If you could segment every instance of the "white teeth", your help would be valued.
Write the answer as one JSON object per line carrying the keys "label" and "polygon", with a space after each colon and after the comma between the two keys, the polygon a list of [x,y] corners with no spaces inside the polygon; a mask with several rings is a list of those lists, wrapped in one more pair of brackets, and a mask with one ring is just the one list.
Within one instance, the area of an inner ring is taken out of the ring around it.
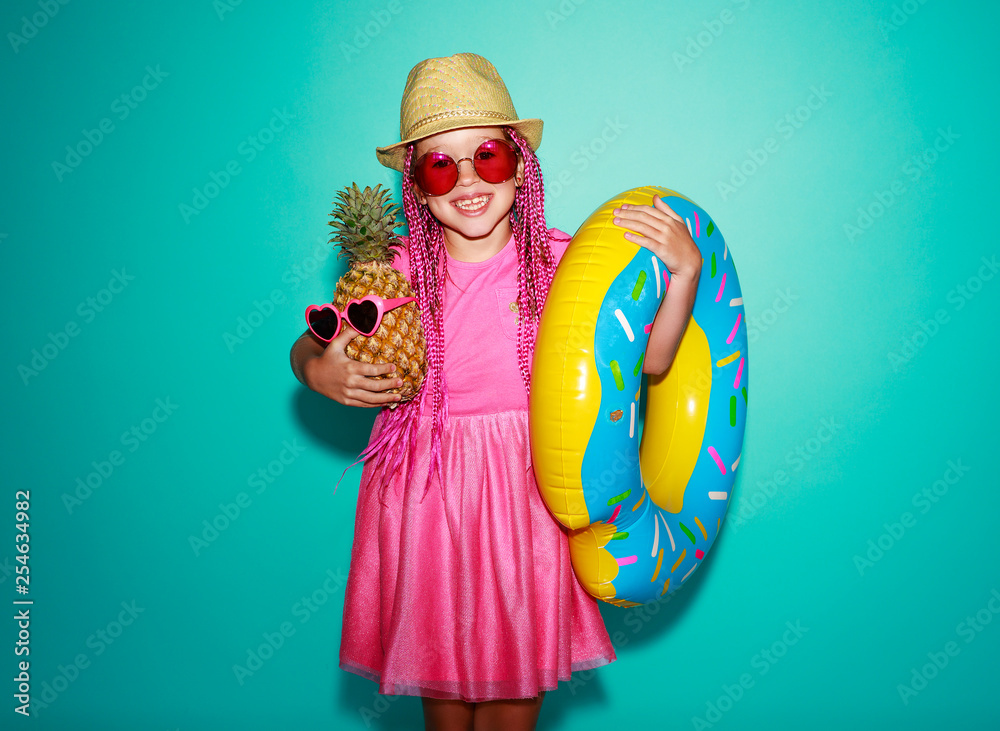
{"label": "white teeth", "polygon": [[489,199],[489,195],[483,195],[470,199],[457,201],[453,204],[462,210],[473,211],[480,209],[485,206]]}

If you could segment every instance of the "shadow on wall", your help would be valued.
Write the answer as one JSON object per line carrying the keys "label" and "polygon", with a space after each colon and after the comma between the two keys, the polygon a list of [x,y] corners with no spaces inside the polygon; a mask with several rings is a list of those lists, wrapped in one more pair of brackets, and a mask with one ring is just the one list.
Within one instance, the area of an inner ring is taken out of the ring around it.
{"label": "shadow on wall", "polygon": [[[337,456],[347,461],[339,470],[353,462],[366,446],[379,408],[370,408],[348,407],[313,391],[299,383],[293,397],[293,407],[297,420],[313,438],[325,445]],[[361,470],[359,465],[354,469]]]}

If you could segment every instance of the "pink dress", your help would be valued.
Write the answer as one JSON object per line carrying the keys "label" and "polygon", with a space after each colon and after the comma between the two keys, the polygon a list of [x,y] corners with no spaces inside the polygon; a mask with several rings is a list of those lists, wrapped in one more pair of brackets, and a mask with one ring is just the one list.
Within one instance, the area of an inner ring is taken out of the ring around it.
{"label": "pink dress", "polygon": [[[533,697],[569,679],[571,672],[598,667],[617,659],[596,600],[587,593],[572,572],[567,531],[551,516],[539,493],[530,464],[527,398],[516,359],[516,337],[517,257],[513,237],[501,251],[487,261],[472,263],[449,259],[444,302],[445,371],[449,397],[449,416],[442,442],[444,484],[434,477],[421,504],[430,451],[429,419],[425,417],[418,431],[413,489],[398,474],[388,479],[383,496],[368,464],[362,473],[343,619],[339,667],[378,682],[379,693],[477,701]],[[570,236],[550,228],[551,246],[558,259],[564,254]],[[393,265],[409,275],[405,250]]]}

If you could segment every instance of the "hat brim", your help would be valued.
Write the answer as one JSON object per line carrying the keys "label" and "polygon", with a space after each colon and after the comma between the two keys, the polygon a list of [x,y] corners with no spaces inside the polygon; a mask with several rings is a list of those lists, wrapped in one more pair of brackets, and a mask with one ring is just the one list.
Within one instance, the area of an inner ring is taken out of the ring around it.
{"label": "hat brim", "polygon": [[452,118],[443,120],[428,126],[416,135],[389,146],[376,148],[376,154],[379,161],[382,165],[402,172],[405,164],[406,146],[411,143],[438,133],[455,129],[471,127],[512,127],[523,136],[533,151],[537,151],[542,139],[543,120],[534,118],[505,122],[494,119],[486,120],[479,117],[474,120],[470,119],[466,120]]}

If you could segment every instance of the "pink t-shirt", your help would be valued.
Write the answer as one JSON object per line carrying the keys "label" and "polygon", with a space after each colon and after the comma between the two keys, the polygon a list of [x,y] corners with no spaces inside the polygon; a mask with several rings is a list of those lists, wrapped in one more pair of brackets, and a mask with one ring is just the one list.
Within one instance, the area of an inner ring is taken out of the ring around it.
{"label": "pink t-shirt", "polygon": [[[490,259],[480,262],[461,262],[447,255],[447,274],[444,293],[444,367],[450,414],[454,416],[528,409],[528,400],[518,365],[516,348],[517,328],[516,313],[511,305],[516,303],[518,290],[517,281],[518,261],[513,235],[502,249]],[[550,227],[550,246],[558,264],[568,247],[570,235]],[[405,248],[398,251],[392,266],[409,278],[409,256]]]}

